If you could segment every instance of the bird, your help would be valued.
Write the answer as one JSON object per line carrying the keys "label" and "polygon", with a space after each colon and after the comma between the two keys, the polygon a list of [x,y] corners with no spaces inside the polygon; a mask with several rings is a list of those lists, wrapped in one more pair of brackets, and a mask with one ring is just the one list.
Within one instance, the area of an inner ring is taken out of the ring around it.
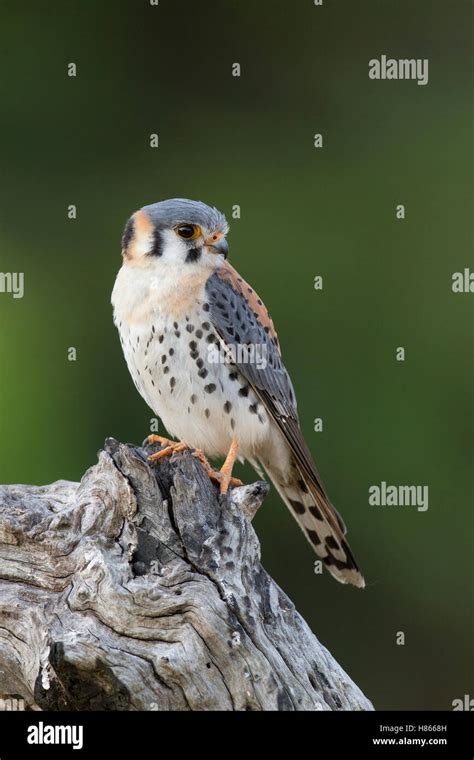
{"label": "bird", "polygon": [[[282,361],[278,337],[270,314],[254,288],[248,284],[228,261],[228,223],[223,212],[202,202],[177,197],[143,206],[128,219],[122,237],[122,263],[112,291],[113,316],[130,374],[139,393],[164,425],[171,438],[155,435],[148,436],[151,443],[159,443],[161,448],[149,457],[152,462],[188,449],[199,459],[223,495],[242,482],[232,475],[235,460],[248,461],[261,477],[263,468],[329,573],[339,581],[362,588],[366,585],[346,539],[346,526],[329,498],[299,424],[296,397],[291,379]],[[225,458],[221,470],[214,470],[207,458]]]}

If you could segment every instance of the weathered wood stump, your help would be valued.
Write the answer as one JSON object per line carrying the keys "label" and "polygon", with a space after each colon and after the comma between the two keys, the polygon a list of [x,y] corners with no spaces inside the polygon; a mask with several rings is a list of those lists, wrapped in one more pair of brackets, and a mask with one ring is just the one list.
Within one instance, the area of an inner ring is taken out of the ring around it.
{"label": "weathered wood stump", "polygon": [[96,465],[89,469],[79,483],[59,481],[48,486],[5,486],[0,488],[0,696],[21,696],[31,709],[78,710],[367,710],[374,708],[312,633],[291,602],[260,565],[260,545],[250,522],[269,489],[264,481],[237,488],[224,498],[189,451],[151,466],[146,457],[158,447],[133,447],[108,439]]}

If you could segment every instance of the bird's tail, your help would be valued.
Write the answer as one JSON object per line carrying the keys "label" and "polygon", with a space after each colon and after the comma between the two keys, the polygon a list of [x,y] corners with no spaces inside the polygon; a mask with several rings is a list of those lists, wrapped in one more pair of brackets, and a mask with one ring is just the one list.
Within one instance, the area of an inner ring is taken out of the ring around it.
{"label": "bird's tail", "polygon": [[342,583],[349,583],[361,588],[365,587],[365,582],[345,537],[346,529],[342,519],[330,502],[323,488],[320,480],[304,470],[295,457],[291,455],[289,463],[283,471],[273,466],[271,462],[262,462],[270,478],[284,501],[297,521],[304,534],[333,577]]}

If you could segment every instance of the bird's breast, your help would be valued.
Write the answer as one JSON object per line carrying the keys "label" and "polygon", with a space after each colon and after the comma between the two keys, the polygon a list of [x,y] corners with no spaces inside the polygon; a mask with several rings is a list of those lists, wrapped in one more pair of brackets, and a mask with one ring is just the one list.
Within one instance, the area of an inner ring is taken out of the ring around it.
{"label": "bird's breast", "polygon": [[133,382],[145,401],[161,419],[169,433],[195,447],[204,449],[208,455],[225,455],[233,438],[237,437],[241,443],[243,456],[251,456],[268,433],[269,426],[268,415],[248,383],[234,365],[220,361],[223,357],[215,352],[219,339],[210,321],[207,304],[197,302],[185,313],[179,314],[161,309],[151,310],[139,320],[116,317],[122,347]]}
{"label": "bird's breast", "polygon": [[170,317],[173,321],[188,318],[205,300],[205,285],[210,273],[202,270],[183,272],[181,268],[171,265],[159,267],[155,264],[148,269],[136,269],[125,262],[117,276],[112,296],[112,302],[114,309],[114,319],[117,325],[120,321],[123,325],[147,325],[154,316],[162,314],[163,318]]}

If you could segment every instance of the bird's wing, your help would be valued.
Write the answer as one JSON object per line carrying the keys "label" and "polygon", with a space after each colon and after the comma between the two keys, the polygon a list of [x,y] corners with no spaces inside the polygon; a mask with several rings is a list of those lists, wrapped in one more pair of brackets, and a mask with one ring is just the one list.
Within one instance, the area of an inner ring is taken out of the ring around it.
{"label": "bird's wing", "polygon": [[[316,530],[319,521],[324,540],[322,549],[315,548],[325,561],[330,571],[339,579],[363,585],[350,577],[339,577],[344,566],[355,575],[359,572],[356,562],[344,537],[346,529],[342,519],[330,502],[323,484],[299,426],[295,394],[290,378],[281,358],[277,335],[271,318],[261,299],[229,263],[225,263],[208,278],[205,289],[210,309],[210,320],[225,346],[259,346],[259,361],[239,362],[239,356],[234,353],[236,366],[252,387],[281,431],[289,446],[299,473],[316,502],[319,519],[310,527]],[[302,527],[308,537],[311,532],[307,526]],[[301,516],[296,515],[298,520],[303,523]],[[326,542],[330,535],[334,541]]]}

